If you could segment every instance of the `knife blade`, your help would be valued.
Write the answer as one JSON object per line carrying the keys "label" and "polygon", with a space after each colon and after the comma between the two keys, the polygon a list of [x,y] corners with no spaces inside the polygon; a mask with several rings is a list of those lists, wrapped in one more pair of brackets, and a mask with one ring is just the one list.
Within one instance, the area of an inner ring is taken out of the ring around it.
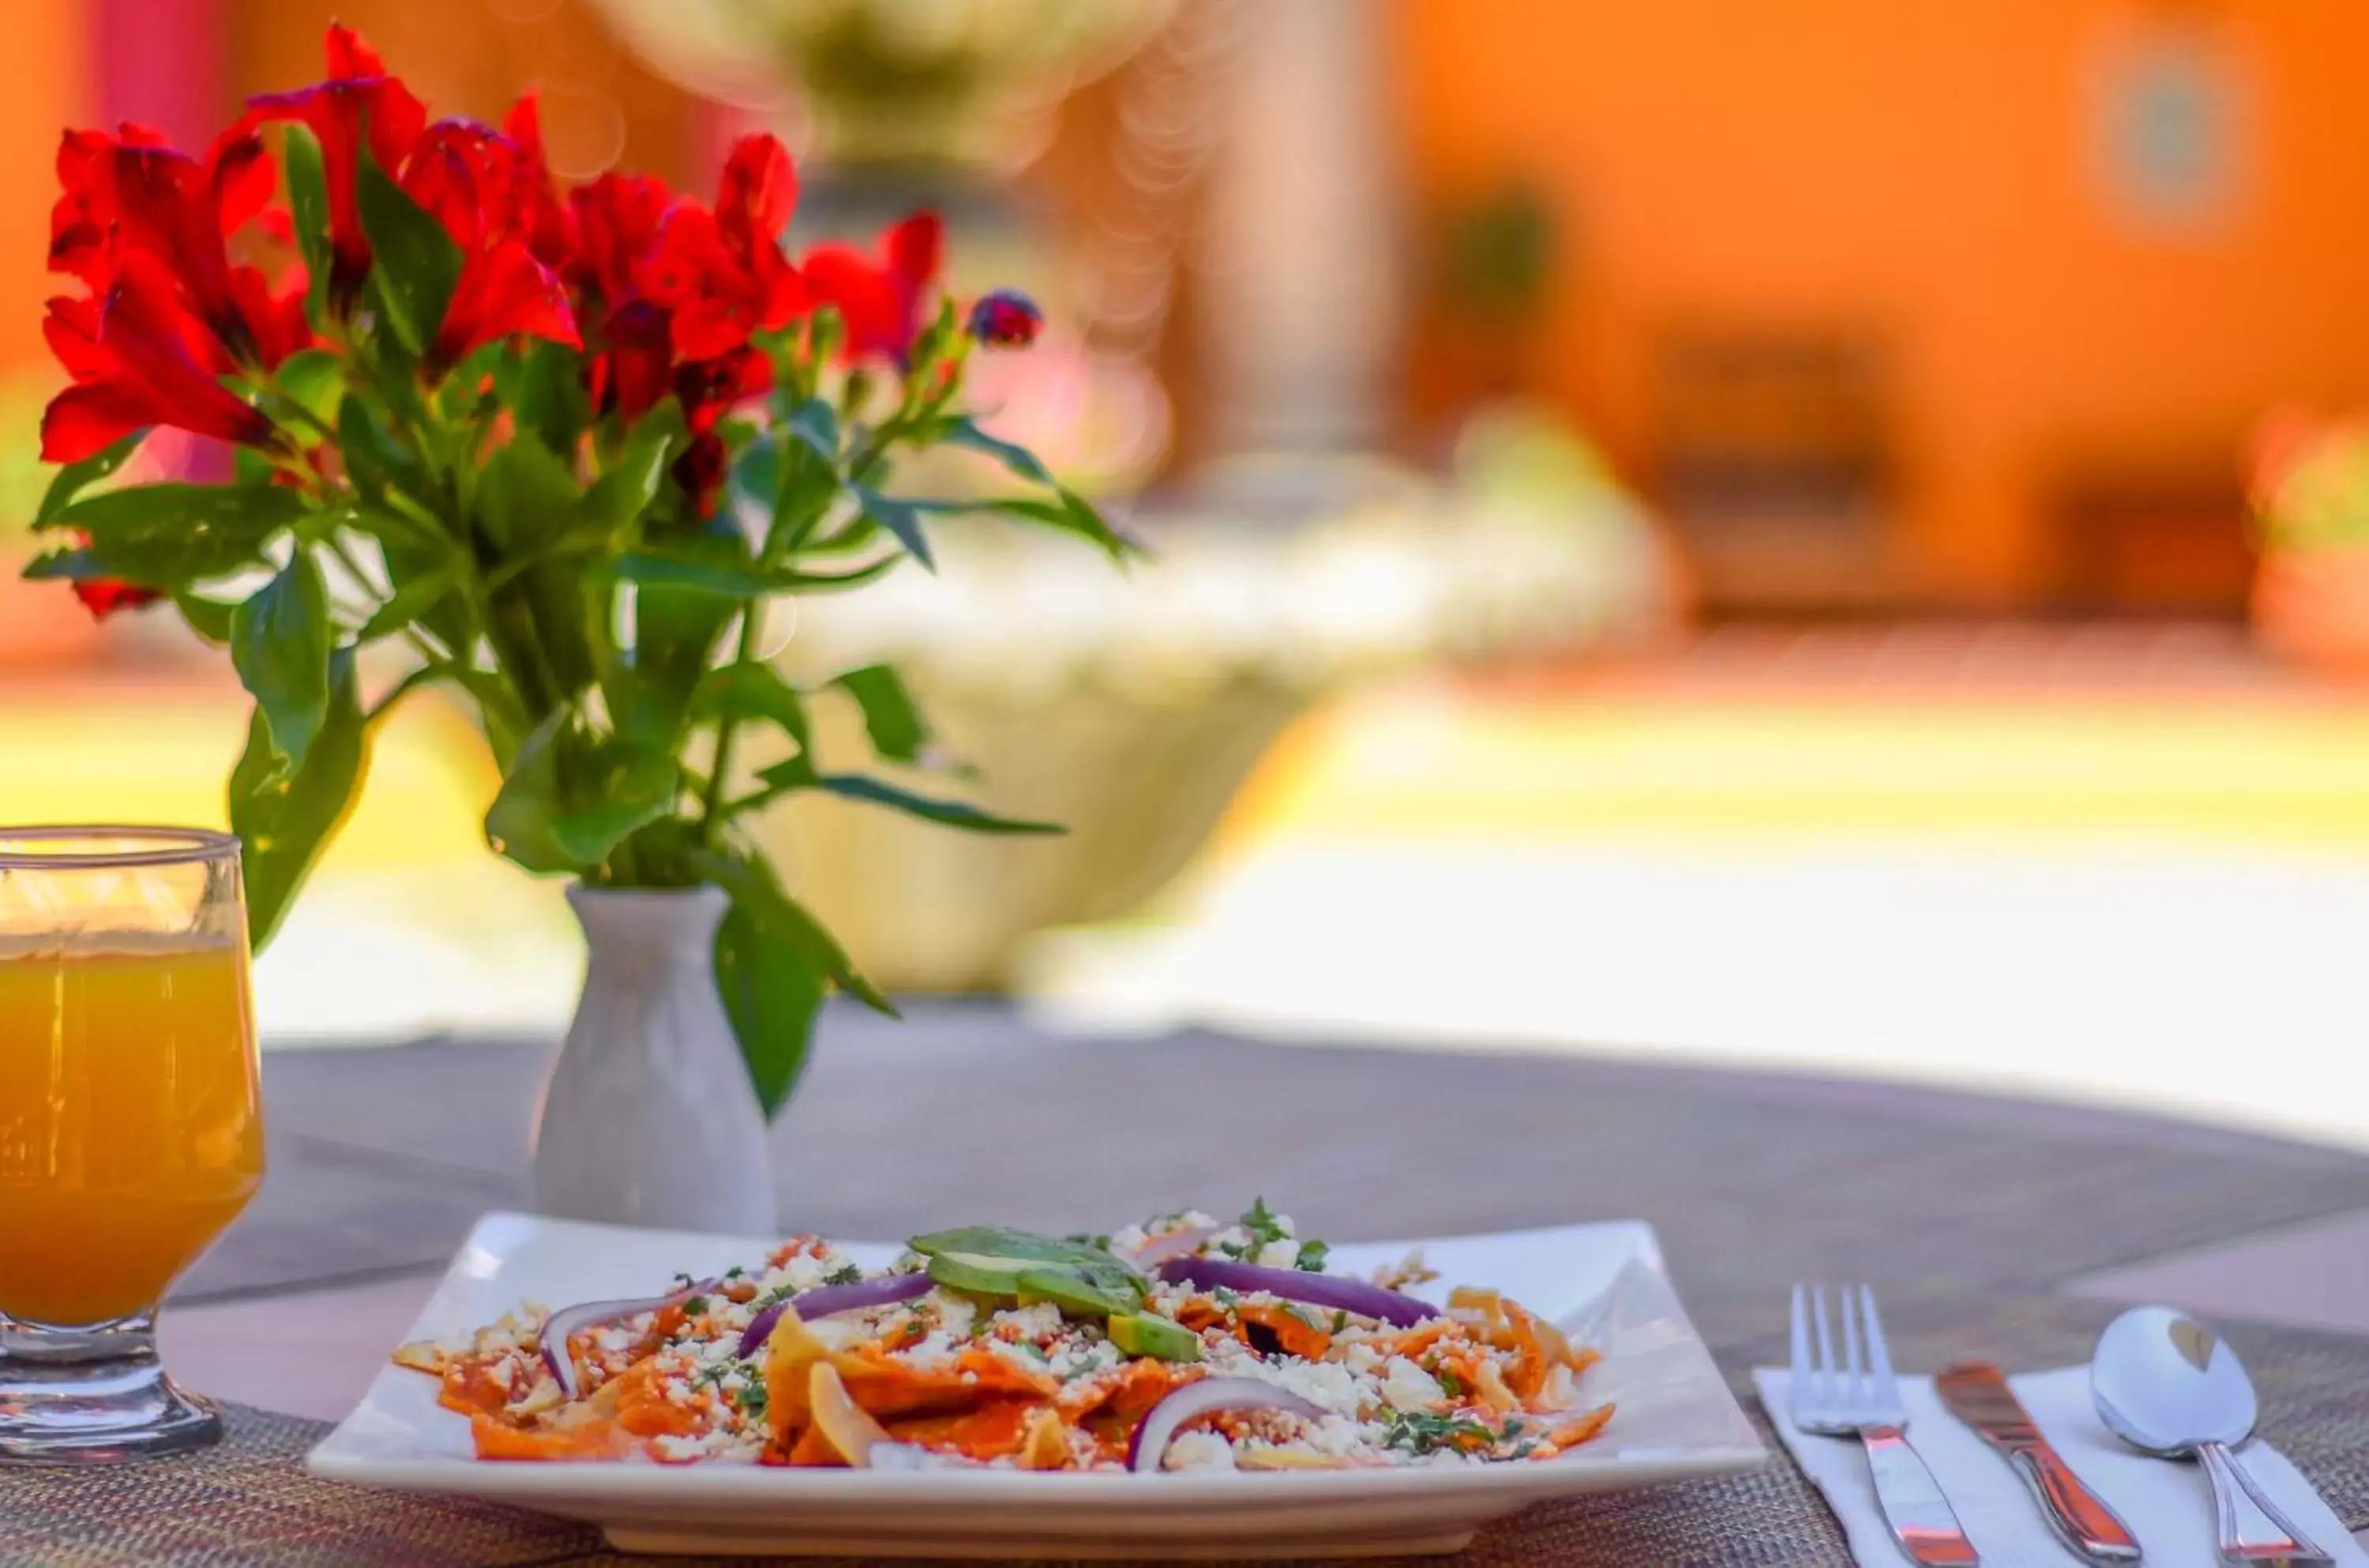
{"label": "knife blade", "polygon": [[2094,1562],[2114,1564],[2139,1562],[2142,1550],[2129,1527],[2076,1474],[2043,1436],[1997,1365],[1985,1362],[1967,1362],[1951,1367],[1935,1378],[1936,1392],[1951,1413],[2004,1456],[2032,1492],[2052,1528],[2069,1549]]}

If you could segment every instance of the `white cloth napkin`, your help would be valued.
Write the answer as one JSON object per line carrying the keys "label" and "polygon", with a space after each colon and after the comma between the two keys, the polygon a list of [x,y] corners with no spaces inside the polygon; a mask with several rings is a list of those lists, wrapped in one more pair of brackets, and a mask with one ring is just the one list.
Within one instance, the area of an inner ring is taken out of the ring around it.
{"label": "white cloth napkin", "polygon": [[[2036,1424],[2078,1476],[2112,1506],[2141,1541],[2146,1568],[2219,1568],[2210,1483],[2199,1465],[2150,1459],[2121,1444],[2099,1422],[2090,1401],[2086,1367],[2010,1377],[2010,1383]],[[1901,1378],[1911,1444],[1930,1468],[1986,1568],[2079,1568],[2086,1561],[2066,1549],[2051,1532],[2034,1499],[2004,1458],[1944,1408],[1928,1378]],[[1782,1369],[1757,1369],[1754,1377],[1780,1438],[1841,1520],[1855,1560],[1864,1568],[1900,1568],[1906,1562],[1879,1510],[1863,1452],[1858,1442],[1800,1434],[1787,1418],[1789,1375]],[[2369,1557],[2284,1457],[2259,1440],[2241,1451],[2248,1471],[2305,1535],[2346,1568],[2369,1568]]]}

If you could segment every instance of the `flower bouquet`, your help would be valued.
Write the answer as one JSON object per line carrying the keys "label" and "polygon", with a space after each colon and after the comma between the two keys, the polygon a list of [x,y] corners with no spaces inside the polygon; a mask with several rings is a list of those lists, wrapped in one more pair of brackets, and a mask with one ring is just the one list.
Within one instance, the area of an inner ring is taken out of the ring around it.
{"label": "flower bouquet", "polygon": [[[765,658],[769,605],[859,588],[931,553],[931,526],[956,514],[990,513],[1071,534],[1117,558],[1127,545],[1030,453],[984,430],[962,399],[968,355],[1030,343],[1041,318],[1024,296],[997,292],[962,308],[940,289],[940,224],[926,212],[896,224],[873,253],[837,244],[784,253],[796,176],[773,137],[737,142],[710,203],[621,172],[563,193],[546,168],[532,97],[497,128],[428,113],[360,38],[331,29],[326,82],[259,98],[200,156],[136,124],[64,136],[50,262],[82,288],[49,303],[47,338],[73,382],[45,410],[41,454],[60,466],[35,520],[57,543],[26,575],[67,581],[96,614],[166,601],[229,658],[256,705],[230,784],[229,818],[243,842],[253,942],[267,942],[364,782],[372,728],[406,697],[441,685],[473,706],[503,776],[485,822],[491,846],[524,868],[605,890],[720,889],[713,979],[764,1112],[788,1095],[827,990],[887,1005],[744,833],[750,815],[790,795],[818,791],[983,833],[1047,831],[899,780],[933,762],[927,728],[893,669],[873,665],[800,690]],[[933,446],[968,448],[1009,475],[1003,493],[933,499],[891,489],[898,459]],[[154,428],[172,427],[228,448],[205,479],[104,486]],[[814,754],[809,704],[853,703],[887,778]],[[408,674],[365,700],[357,657],[382,644],[409,650]],[[751,775],[735,761],[746,736],[777,731],[788,756]]]}

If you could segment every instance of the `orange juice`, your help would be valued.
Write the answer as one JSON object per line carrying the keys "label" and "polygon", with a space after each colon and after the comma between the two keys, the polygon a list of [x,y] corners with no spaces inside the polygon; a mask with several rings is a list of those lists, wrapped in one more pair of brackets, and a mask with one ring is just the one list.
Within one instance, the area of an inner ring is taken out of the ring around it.
{"label": "orange juice", "polygon": [[74,946],[0,954],[0,1313],[40,1324],[79,1325],[120,1318],[153,1306],[169,1284],[246,1205],[261,1181],[264,1155],[245,946],[128,937],[105,951]]}

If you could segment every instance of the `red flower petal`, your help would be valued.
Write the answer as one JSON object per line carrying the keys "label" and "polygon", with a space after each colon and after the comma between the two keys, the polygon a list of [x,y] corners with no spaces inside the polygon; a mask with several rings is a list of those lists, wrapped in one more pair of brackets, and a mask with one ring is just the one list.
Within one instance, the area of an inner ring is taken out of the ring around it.
{"label": "red flower petal", "polygon": [[511,237],[488,251],[468,257],[427,361],[433,371],[448,369],[487,342],[512,335],[537,337],[580,349],[581,338],[560,280],[533,258],[523,239]]}
{"label": "red flower petal", "polygon": [[142,608],[163,600],[166,595],[161,590],[139,587],[115,579],[76,580],[70,585],[75,596],[97,620],[102,620],[123,610]]}

